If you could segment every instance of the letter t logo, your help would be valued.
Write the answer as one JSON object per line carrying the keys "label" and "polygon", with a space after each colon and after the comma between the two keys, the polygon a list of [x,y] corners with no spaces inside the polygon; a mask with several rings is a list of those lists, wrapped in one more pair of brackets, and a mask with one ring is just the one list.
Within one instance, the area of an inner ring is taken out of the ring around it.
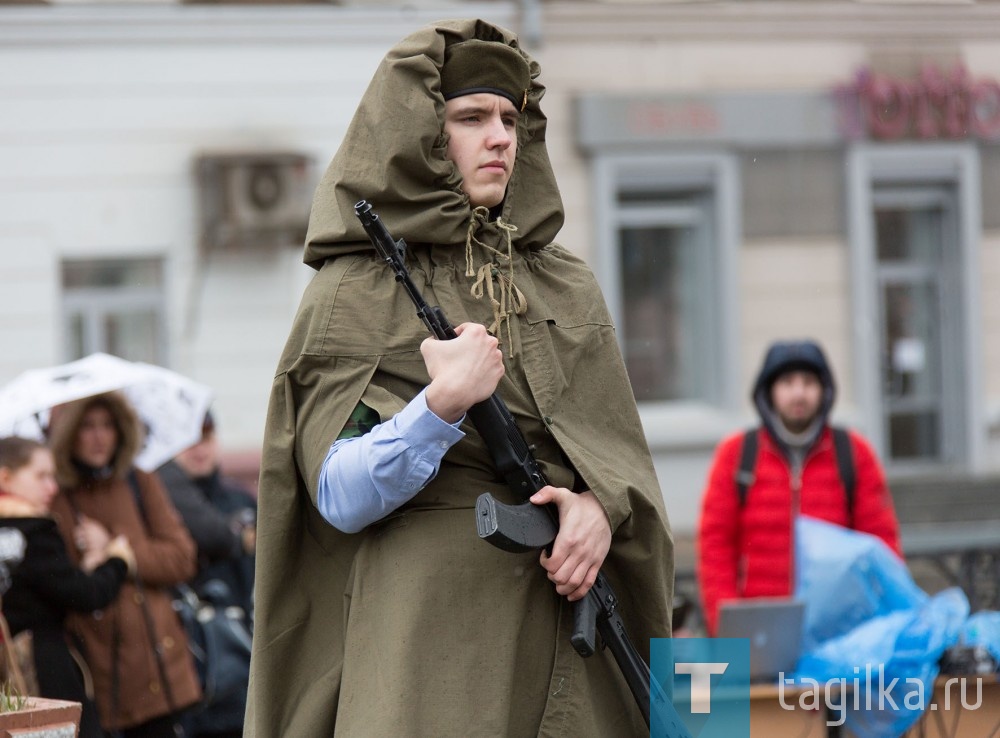
{"label": "letter t logo", "polygon": [[691,678],[691,713],[711,713],[711,675],[716,674],[724,674],[729,665],[727,662],[676,662],[674,668],[675,674],[689,674]]}

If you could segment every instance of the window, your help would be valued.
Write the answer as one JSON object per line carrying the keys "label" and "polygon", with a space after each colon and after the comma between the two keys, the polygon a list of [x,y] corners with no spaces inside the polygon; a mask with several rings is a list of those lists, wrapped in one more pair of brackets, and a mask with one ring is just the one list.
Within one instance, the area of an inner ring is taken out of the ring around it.
{"label": "window", "polygon": [[165,299],[163,285],[163,262],[157,258],[124,259],[66,260],[62,266],[64,333],[64,351],[68,361],[99,351],[112,354],[126,359],[166,365]]}
{"label": "window", "polygon": [[943,424],[946,417],[945,398],[949,388],[962,379],[949,371],[956,365],[943,359],[949,354],[948,337],[957,335],[961,326],[952,324],[954,312],[945,310],[949,271],[954,265],[957,241],[953,194],[946,188],[916,187],[877,187],[874,196],[877,264],[876,268],[881,329],[880,346],[884,426],[888,455],[895,460],[927,460],[941,462],[949,459]]}
{"label": "window", "polygon": [[637,401],[661,401],[710,398],[712,394],[710,383],[710,356],[698,347],[711,329],[711,309],[700,298],[711,268],[711,229],[708,196],[704,194],[660,193],[654,202],[629,203],[626,196],[619,201],[619,250],[622,296],[624,356]]}
{"label": "window", "polygon": [[896,472],[974,468],[981,453],[982,417],[978,402],[979,372],[975,336],[979,329],[976,309],[978,280],[972,271],[978,215],[978,161],[974,149],[928,145],[911,147],[867,146],[856,149],[849,158],[853,275],[856,285],[855,306],[860,406],[867,413],[872,435],[888,467]]}
{"label": "window", "polygon": [[723,157],[651,157],[638,159],[607,157],[598,162],[599,214],[604,241],[599,244],[598,272],[616,327],[635,396],[639,403],[690,402],[722,405],[727,398],[728,377],[725,358],[733,344],[726,344],[731,326],[723,318],[736,296],[731,286],[732,259],[724,254],[733,247],[733,215],[724,222],[721,210],[733,207],[729,200],[734,186],[734,168]]}

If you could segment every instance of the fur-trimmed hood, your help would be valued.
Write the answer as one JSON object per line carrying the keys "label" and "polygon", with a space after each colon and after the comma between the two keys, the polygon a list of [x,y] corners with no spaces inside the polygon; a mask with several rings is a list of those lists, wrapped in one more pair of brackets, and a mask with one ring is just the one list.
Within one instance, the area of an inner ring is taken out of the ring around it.
{"label": "fur-trimmed hood", "polygon": [[102,405],[108,408],[116,425],[119,436],[118,447],[110,465],[109,478],[124,479],[142,447],[144,433],[137,414],[123,395],[118,392],[109,392],[64,404],[53,409],[49,430],[49,443],[55,459],[57,480],[62,488],[76,488],[87,481],[83,472],[73,458],[73,449],[78,431],[87,410],[95,405]]}

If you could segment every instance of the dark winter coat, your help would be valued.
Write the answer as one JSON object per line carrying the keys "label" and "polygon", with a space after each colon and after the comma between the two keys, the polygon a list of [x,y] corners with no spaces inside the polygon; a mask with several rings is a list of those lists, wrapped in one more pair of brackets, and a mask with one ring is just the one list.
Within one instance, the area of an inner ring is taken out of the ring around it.
{"label": "dark winter coat", "polygon": [[190,585],[203,596],[205,584],[213,580],[223,582],[233,598],[224,604],[238,606],[249,614],[252,608],[254,557],[245,553],[240,531],[243,526],[256,524],[256,502],[249,492],[233,480],[222,475],[218,469],[206,477],[192,478],[176,462],[167,462],[157,471],[185,525],[196,544],[198,552],[198,571]]}
{"label": "dark winter coat", "polygon": [[20,510],[12,508],[0,496],[0,528],[17,529],[23,536],[26,544],[23,561],[13,570],[10,589],[3,596],[3,611],[13,636],[27,630],[32,632],[34,662],[41,697],[81,702],[84,710],[79,738],[101,738],[95,707],[86,694],[84,679],[70,652],[63,621],[69,612],[88,612],[101,609],[114,599],[126,577],[127,565],[121,558],[113,557],[88,574],[72,564],[54,520],[48,517],[25,517]]}
{"label": "dark winter coat", "polygon": [[[252,604],[254,576],[254,555],[245,553],[240,527],[256,522],[256,502],[248,492],[234,481],[221,475],[218,469],[205,477],[191,478],[176,462],[168,462],[157,471],[198,548],[198,573],[190,584],[200,598],[219,608],[235,607],[242,610],[247,629],[252,631]],[[216,695],[210,704],[204,705],[191,716],[196,735],[242,729],[245,715],[249,665],[239,666],[235,659],[228,663],[230,683],[235,687],[222,695]]]}

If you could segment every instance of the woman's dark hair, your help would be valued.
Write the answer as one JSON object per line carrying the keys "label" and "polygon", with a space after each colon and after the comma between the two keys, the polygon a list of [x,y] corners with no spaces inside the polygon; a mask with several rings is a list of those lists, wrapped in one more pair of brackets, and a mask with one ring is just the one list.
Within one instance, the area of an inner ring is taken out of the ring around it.
{"label": "woman's dark hair", "polygon": [[32,456],[36,450],[46,448],[44,444],[34,440],[16,436],[0,438],[0,467],[6,467],[12,471],[16,471],[30,463]]}

